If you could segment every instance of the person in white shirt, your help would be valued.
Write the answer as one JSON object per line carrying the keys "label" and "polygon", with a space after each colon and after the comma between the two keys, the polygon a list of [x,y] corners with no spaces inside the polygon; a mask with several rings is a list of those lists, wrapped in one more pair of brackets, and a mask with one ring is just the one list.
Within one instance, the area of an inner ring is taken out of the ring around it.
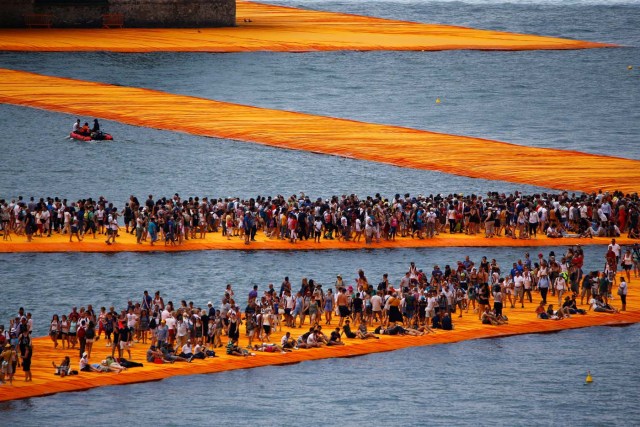
{"label": "person in white shirt", "polygon": [[543,205],[539,207],[537,211],[539,220],[539,228],[541,232],[545,233],[546,227],[548,220],[548,212],[547,208]]}
{"label": "person in white shirt", "polygon": [[408,288],[411,282],[410,272],[406,272],[405,276],[401,279],[400,284],[400,289],[403,290],[406,288]]}
{"label": "person in white shirt", "polygon": [[201,346],[200,344],[196,342],[195,346],[193,348],[193,358],[201,359],[205,359],[207,356],[205,352],[206,348],[206,347]]}
{"label": "person in white shirt", "polygon": [[428,294],[427,301],[427,305],[425,309],[425,314],[429,321],[434,317],[435,317],[435,307],[437,300],[437,296],[436,298],[435,293],[432,292]]}
{"label": "person in white shirt", "polygon": [[620,260],[620,256],[621,248],[619,244],[617,244],[615,239],[611,239],[611,244],[607,247],[613,251],[616,257],[616,262],[617,264]]}
{"label": "person in white shirt", "polygon": [[117,216],[116,212],[118,212],[114,206],[112,213],[109,214],[108,219],[108,226],[107,224],[108,232],[108,236],[106,242],[109,245],[116,242],[115,238],[116,238],[119,227],[117,221]]}
{"label": "person in white shirt", "polygon": [[55,208],[56,219],[55,230],[58,231],[63,227],[64,219],[65,207],[61,204],[59,202]]}
{"label": "person in white shirt", "polygon": [[104,219],[105,213],[104,208],[100,205],[96,211],[95,213],[96,219],[98,226],[98,231],[100,234],[104,234],[105,230],[104,229]]}
{"label": "person in white shirt", "polygon": [[606,227],[608,226],[608,218],[601,207],[600,206],[597,210],[597,214],[600,221],[603,226]]}
{"label": "person in white shirt", "polygon": [[49,235],[51,235],[51,230],[50,221],[51,215],[49,210],[45,208],[41,213],[40,220],[43,225],[43,231]]}
{"label": "person in white shirt", "polygon": [[524,308],[524,283],[525,281],[523,276],[520,271],[516,271],[514,278],[513,276],[514,296],[514,303],[510,306],[513,308],[515,302],[519,300],[521,304],[521,308]]}
{"label": "person in white shirt", "polygon": [[79,371],[82,372],[92,372],[91,368],[89,364],[88,353],[84,352],[80,360],[79,361]]}
{"label": "person in white shirt", "polygon": [[372,309],[372,316],[370,319],[370,324],[377,320],[382,322],[382,307],[383,301],[380,295],[380,291],[371,297],[370,301]]}
{"label": "person in white shirt", "polygon": [[128,336],[129,336],[129,345],[131,345],[133,341],[135,330],[136,322],[138,318],[138,317],[133,311],[133,309],[129,309],[128,313],[126,314],[127,322],[127,328],[128,326],[130,332]]}
{"label": "person in white shirt", "polygon": [[566,274],[566,273],[562,272],[556,279],[554,285],[555,288],[558,296],[558,306],[561,307],[562,305],[563,299],[562,297],[567,288],[567,283],[565,278]]}
{"label": "person in white shirt", "polygon": [[168,330],[168,340],[172,347],[175,341],[176,333],[176,325],[177,321],[176,321],[175,317],[173,317],[172,313],[169,313],[169,317],[165,318],[167,319],[161,319],[164,320]]}
{"label": "person in white shirt", "polygon": [[191,362],[194,356],[192,347],[191,342],[191,340],[187,340],[185,344],[181,347],[181,352],[178,356],[187,359],[187,362]]}
{"label": "person in white shirt", "polygon": [[621,303],[621,307],[620,311],[626,311],[626,299],[628,291],[628,287],[626,282],[624,276],[620,276],[620,282],[618,286],[618,290],[617,292],[620,297]]}
{"label": "person in white shirt", "polygon": [[532,297],[531,292],[533,285],[533,277],[528,267],[525,267],[524,272],[522,275],[523,279],[523,299],[525,294],[526,294],[530,303],[532,303]]}
{"label": "person in white shirt", "polygon": [[322,232],[322,221],[320,217],[316,215],[314,222],[314,241],[318,243],[320,243],[321,234]]}
{"label": "person in white shirt", "polygon": [[313,332],[308,335],[308,336],[306,344],[310,347],[319,347],[321,346],[317,339],[316,333],[314,332]]}
{"label": "person in white shirt", "polygon": [[64,222],[62,234],[71,234],[71,220],[72,216],[69,208],[64,209]]}
{"label": "person in white shirt", "polygon": [[583,202],[580,206],[579,210],[580,212],[580,218],[586,221],[588,221],[588,206],[584,203]]}
{"label": "person in white shirt", "polygon": [[355,221],[355,232],[354,241],[360,242],[361,237],[363,233],[362,224],[360,217],[357,217]]}
{"label": "person in white shirt", "polygon": [[187,321],[183,318],[179,318],[176,325],[176,348],[180,348],[187,342],[188,336],[187,337],[188,331],[188,326]]}
{"label": "person in white shirt", "polygon": [[539,220],[539,216],[537,212],[538,211],[532,210],[529,213],[528,223],[529,225],[529,235],[535,237],[533,238],[537,237],[537,232]]}

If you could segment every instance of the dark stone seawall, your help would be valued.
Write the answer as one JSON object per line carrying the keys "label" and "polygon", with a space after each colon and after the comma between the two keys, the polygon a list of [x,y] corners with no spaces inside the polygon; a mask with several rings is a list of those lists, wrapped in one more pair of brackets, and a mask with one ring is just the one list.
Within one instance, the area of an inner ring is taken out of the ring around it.
{"label": "dark stone seawall", "polygon": [[176,28],[219,27],[235,25],[236,11],[235,0],[90,0],[86,1],[26,0],[0,0],[0,27],[7,28],[25,28],[24,14],[48,14],[53,15],[52,24],[54,28],[73,27],[95,28],[102,27],[102,14],[123,14],[125,27],[155,27]]}

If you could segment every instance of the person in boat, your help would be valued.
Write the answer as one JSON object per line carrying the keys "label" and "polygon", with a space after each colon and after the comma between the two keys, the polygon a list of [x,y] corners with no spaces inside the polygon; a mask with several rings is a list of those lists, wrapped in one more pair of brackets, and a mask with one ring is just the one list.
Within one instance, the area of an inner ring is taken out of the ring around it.
{"label": "person in boat", "polygon": [[81,127],[80,123],[80,119],[77,119],[73,126],[72,131],[73,132],[78,132],[78,131]]}
{"label": "person in boat", "polygon": [[79,129],[77,133],[78,133],[85,136],[90,136],[90,131],[89,126],[87,122],[85,122],[83,126]]}
{"label": "person in boat", "polygon": [[91,137],[94,139],[101,139],[102,137],[102,132],[101,132],[99,123],[97,119],[94,119],[93,126],[90,131]]}

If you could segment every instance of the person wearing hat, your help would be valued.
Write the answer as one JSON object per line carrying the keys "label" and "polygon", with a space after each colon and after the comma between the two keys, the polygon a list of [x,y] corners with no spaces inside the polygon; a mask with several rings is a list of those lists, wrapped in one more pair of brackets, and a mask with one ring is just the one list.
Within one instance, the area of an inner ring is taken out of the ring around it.
{"label": "person wearing hat", "polygon": [[89,365],[88,353],[84,352],[81,357],[79,363],[79,371],[82,372],[91,372],[92,370],[90,363]]}
{"label": "person wearing hat", "polygon": [[15,351],[10,343],[6,343],[3,348],[3,350],[0,354],[0,362],[1,366],[0,371],[0,382],[4,383],[8,377],[10,385],[12,383],[15,369],[13,365],[13,359],[17,359],[16,356]]}

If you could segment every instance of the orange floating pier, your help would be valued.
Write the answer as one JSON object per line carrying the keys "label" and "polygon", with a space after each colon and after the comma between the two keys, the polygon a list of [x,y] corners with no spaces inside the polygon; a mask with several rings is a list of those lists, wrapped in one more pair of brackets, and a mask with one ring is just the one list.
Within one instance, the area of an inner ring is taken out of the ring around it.
{"label": "orange floating pier", "polygon": [[[132,125],[256,143],[282,148],[306,151],[390,164],[402,167],[431,170],[469,177],[513,182],[563,190],[596,191],[600,189],[636,192],[640,187],[640,161],[557,149],[528,147],[484,139],[443,134],[407,128],[241,105],[145,89],[127,87],[0,69],[0,102],[73,114],[98,117]],[[100,93],[98,97],[87,97],[86,93]]]}
{"label": "orange floating pier", "polygon": [[[447,247],[534,247],[583,245],[605,245],[610,243],[610,238],[549,238],[542,236],[535,239],[514,239],[503,237],[485,238],[481,235],[472,236],[461,234],[441,234],[432,239],[405,238],[399,237],[394,241],[383,240],[366,245],[363,237],[361,242],[329,240],[322,239],[320,243],[315,243],[312,239],[292,243],[287,240],[269,239],[262,233],[257,234],[256,241],[247,246],[242,238],[234,237],[230,240],[218,233],[208,233],[204,239],[190,239],[180,245],[170,246],[159,240],[153,247],[148,241],[138,245],[134,236],[126,233],[123,226],[115,244],[106,245],[104,235],[97,235],[96,240],[90,235],[85,235],[84,241],[78,242],[74,236],[74,242],[69,242],[69,236],[53,233],[52,237],[35,237],[29,243],[25,236],[12,234],[10,241],[0,240],[0,253],[29,253],[84,252],[176,252],[210,250],[242,250],[246,251],[261,250],[350,250],[396,248]],[[621,237],[616,239],[620,245],[634,244],[638,241]]]}
{"label": "orange floating pier", "polygon": [[315,11],[243,1],[237,1],[237,26],[228,28],[178,29],[131,29],[127,28],[115,30],[93,29],[52,29],[44,31],[0,29],[0,50],[11,51],[88,51],[143,52],[167,51],[182,52],[227,52],[268,51],[291,52],[352,50],[364,51],[385,50],[452,50],[466,49],[489,50],[518,50],[577,49],[611,47],[615,45],[550,37],[466,28],[454,26],[417,23],[330,12]]}
{"label": "orange floating pier", "polygon": [[[640,300],[635,290],[628,295],[627,311],[619,314],[596,313],[590,312],[586,315],[575,315],[568,319],[558,321],[537,319],[534,311],[537,304],[526,303],[525,308],[508,308],[504,310],[509,319],[509,325],[497,326],[482,325],[475,314],[465,313],[463,319],[453,315],[455,330],[443,331],[419,337],[407,336],[381,336],[380,340],[371,339],[364,341],[356,339],[346,339],[346,345],[294,351],[286,354],[257,352],[255,357],[226,356],[224,348],[214,349],[220,357],[194,361],[189,364],[182,362],[161,365],[146,363],[147,345],[136,344],[132,350],[132,360],[144,363],[144,367],[130,369],[119,374],[111,373],[88,373],[62,378],[54,375],[51,361],[59,364],[65,355],[71,356],[72,368],[78,369],[78,350],[55,350],[48,336],[34,339],[34,356],[32,366],[33,381],[28,383],[23,381],[23,372],[18,368],[13,385],[5,384],[0,386],[0,401],[6,401],[88,389],[97,387],[128,384],[159,380],[173,376],[212,373],[265,366],[282,365],[320,359],[357,356],[412,347],[451,343],[482,338],[494,338],[533,333],[542,333],[595,326],[615,326],[626,325],[640,322]],[[95,343],[90,361],[95,364],[112,352],[104,346],[104,339]],[[239,346],[246,346],[247,342],[243,326]],[[306,329],[292,329],[294,339]],[[280,332],[272,334],[272,341],[279,343]],[[327,336],[333,327],[324,325],[323,330]],[[554,297],[549,297],[548,301],[554,304]],[[334,318],[333,325],[338,323]],[[614,306],[620,301],[616,300]]]}

